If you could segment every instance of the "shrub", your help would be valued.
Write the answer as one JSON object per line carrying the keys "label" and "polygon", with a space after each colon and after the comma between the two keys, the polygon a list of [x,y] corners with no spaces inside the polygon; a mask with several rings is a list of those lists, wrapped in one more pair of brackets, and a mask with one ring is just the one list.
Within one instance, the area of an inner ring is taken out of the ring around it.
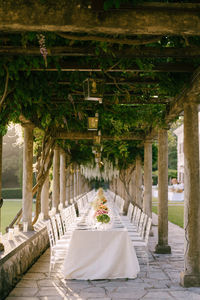
{"label": "shrub", "polygon": [[22,199],[22,189],[20,188],[5,188],[3,189],[2,190],[2,198],[5,199]]}

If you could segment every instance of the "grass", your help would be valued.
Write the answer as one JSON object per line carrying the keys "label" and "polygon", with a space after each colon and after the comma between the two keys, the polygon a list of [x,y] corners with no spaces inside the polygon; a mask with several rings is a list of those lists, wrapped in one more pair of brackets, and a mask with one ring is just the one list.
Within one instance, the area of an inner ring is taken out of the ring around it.
{"label": "grass", "polygon": [[[173,205],[175,206],[168,206],[168,220],[173,223],[183,228],[184,212],[184,206],[179,206]],[[157,214],[157,206],[153,206],[152,211]]]}
{"label": "grass", "polygon": [[[5,231],[5,228],[9,225],[16,215],[19,210],[21,209],[22,205],[22,200],[4,200],[3,207],[2,205],[1,212],[1,230],[4,235]],[[33,212],[34,210],[35,204],[33,204]]]}

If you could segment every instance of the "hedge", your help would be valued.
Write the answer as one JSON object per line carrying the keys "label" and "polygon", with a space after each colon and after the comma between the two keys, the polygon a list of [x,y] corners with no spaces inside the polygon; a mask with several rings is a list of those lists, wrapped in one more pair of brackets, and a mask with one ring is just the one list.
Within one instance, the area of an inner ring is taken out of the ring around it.
{"label": "hedge", "polygon": [[[168,169],[168,181],[170,185],[170,179],[175,178],[177,178],[177,170],[172,169]],[[152,173],[153,185],[157,185],[158,181],[158,170],[157,170],[153,172]]]}
{"label": "hedge", "polygon": [[22,189],[20,188],[3,188],[2,191],[2,198],[5,199],[22,199]]}

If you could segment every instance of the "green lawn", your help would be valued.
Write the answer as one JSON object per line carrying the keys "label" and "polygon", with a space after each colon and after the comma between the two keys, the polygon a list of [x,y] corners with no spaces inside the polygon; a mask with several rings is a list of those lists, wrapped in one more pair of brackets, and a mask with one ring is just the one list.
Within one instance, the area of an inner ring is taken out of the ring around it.
{"label": "green lawn", "polygon": [[[184,211],[184,206],[179,206],[173,205],[175,206],[168,206],[168,217],[169,221],[173,223],[178,225],[183,228]],[[153,206],[152,209],[153,212],[157,214],[157,206]]]}
{"label": "green lawn", "polygon": [[[20,200],[4,200],[3,207],[2,205],[1,212],[1,230],[4,235],[5,231],[5,228],[9,225],[16,215],[19,210],[21,209],[22,205],[22,201]],[[34,209],[35,204],[32,205],[34,205],[33,208]]]}

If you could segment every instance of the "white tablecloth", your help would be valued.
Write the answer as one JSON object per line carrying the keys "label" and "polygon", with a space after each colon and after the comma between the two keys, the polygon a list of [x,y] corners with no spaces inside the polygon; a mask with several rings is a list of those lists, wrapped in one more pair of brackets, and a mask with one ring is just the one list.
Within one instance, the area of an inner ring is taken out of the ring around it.
{"label": "white tablecloth", "polygon": [[66,255],[63,267],[63,274],[65,279],[80,279],[85,280],[125,278],[136,278],[138,273],[140,270],[139,264],[137,258],[126,229],[117,228],[112,230],[75,230],[73,233],[68,251]]}

